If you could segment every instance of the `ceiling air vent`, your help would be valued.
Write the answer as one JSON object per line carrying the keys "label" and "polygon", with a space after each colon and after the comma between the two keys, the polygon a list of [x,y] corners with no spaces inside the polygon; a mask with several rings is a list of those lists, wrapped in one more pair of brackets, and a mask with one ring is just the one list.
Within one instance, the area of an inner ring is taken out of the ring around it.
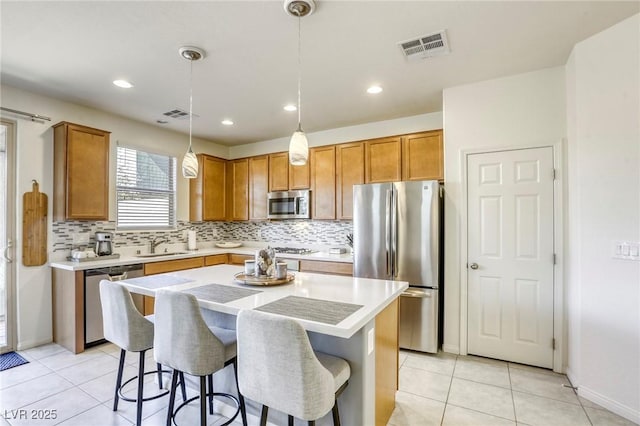
{"label": "ceiling air vent", "polygon": [[446,33],[446,29],[437,33],[421,36],[417,38],[401,42],[398,43],[406,58],[410,60],[421,59],[443,55],[450,53]]}
{"label": "ceiling air vent", "polygon": [[[180,119],[185,119],[189,117],[189,112],[177,108],[163,113],[163,115],[172,118],[182,120]],[[193,113],[193,117],[198,117],[198,115]]]}

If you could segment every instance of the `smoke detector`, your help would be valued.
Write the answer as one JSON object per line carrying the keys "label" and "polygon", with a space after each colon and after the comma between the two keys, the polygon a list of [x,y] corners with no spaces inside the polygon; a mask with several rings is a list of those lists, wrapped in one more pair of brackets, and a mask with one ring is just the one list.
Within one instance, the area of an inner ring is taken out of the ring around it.
{"label": "smoke detector", "polygon": [[398,42],[399,47],[401,48],[405,57],[409,60],[423,59],[431,57],[445,55],[450,53],[446,32],[445,30],[401,42]]}

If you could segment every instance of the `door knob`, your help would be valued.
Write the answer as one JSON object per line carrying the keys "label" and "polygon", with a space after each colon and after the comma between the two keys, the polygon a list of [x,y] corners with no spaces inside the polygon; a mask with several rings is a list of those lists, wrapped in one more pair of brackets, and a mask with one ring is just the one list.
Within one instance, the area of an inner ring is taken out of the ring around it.
{"label": "door knob", "polygon": [[474,270],[478,269],[478,264],[476,263],[471,263],[469,266],[470,268]]}

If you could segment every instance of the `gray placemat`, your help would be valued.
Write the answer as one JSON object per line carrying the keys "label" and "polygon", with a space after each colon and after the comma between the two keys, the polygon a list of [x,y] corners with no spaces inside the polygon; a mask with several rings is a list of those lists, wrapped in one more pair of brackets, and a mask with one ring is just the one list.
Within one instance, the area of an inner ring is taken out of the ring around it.
{"label": "gray placemat", "polygon": [[316,299],[294,296],[287,296],[283,298],[256,308],[256,310],[286,316],[328,324],[335,325],[339,323],[362,307],[362,305]]}
{"label": "gray placemat", "polygon": [[153,275],[149,276],[137,278],[127,279],[126,282],[132,284],[149,289],[157,289],[165,287],[172,286],[192,282],[193,280],[178,277],[158,275],[158,276]]}
{"label": "gray placemat", "polygon": [[263,292],[261,291],[248,289],[216,284],[209,284],[185,290],[185,292],[195,295],[198,299],[220,303],[226,303]]}

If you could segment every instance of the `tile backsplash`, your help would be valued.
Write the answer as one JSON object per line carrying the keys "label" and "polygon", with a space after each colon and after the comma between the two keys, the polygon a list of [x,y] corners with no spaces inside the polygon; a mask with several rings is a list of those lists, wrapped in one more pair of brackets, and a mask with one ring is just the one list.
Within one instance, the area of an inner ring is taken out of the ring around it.
{"label": "tile backsplash", "polygon": [[76,221],[52,222],[52,240],[54,252],[69,250],[79,247],[93,247],[95,243],[95,232],[113,232],[113,248],[136,246],[144,247],[149,245],[150,240],[156,237],[162,237],[167,239],[169,243],[177,243],[186,242],[185,231],[192,228],[196,230],[198,242],[234,241],[244,241],[263,242],[273,244],[320,245],[329,245],[345,246],[347,242],[347,234],[353,232],[352,221],[283,220],[282,221],[246,222],[196,222],[178,221],[176,229],[163,231],[116,231],[116,222],[108,221]]}

